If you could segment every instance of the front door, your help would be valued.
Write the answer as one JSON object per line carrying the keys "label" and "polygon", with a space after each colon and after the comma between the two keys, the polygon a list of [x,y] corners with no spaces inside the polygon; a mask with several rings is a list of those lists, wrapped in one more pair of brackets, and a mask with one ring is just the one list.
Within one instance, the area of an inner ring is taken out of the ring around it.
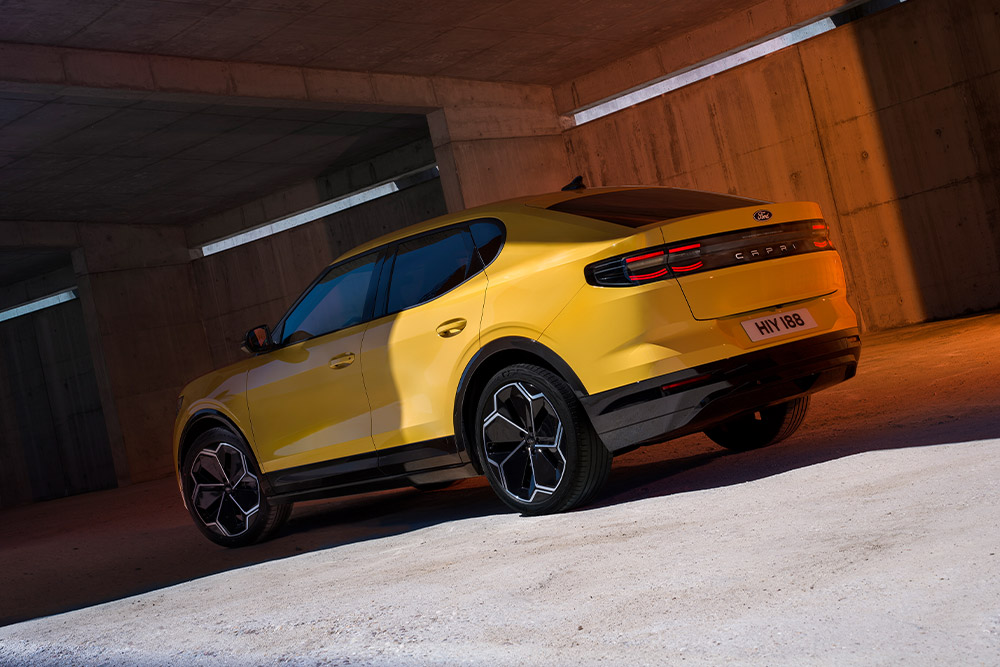
{"label": "front door", "polygon": [[280,348],[258,357],[258,363],[249,371],[247,397],[257,454],[264,472],[327,462],[374,453],[368,399],[363,380],[360,359],[362,341],[371,312],[372,280],[377,262],[376,254],[368,254],[332,267],[304,294],[274,332]]}

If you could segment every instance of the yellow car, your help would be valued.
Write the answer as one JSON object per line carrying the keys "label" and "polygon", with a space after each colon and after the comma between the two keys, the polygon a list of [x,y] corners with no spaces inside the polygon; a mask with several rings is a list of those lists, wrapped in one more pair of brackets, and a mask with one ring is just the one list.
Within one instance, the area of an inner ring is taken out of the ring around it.
{"label": "yellow car", "polygon": [[181,496],[202,533],[220,545],[237,546],[262,540],[283,524],[294,501],[399,486],[433,487],[484,473],[502,501],[523,514],[560,512],[590,501],[606,481],[614,454],[701,430],[722,447],[743,451],[775,443],[793,433],[803,421],[810,394],[854,376],[861,351],[856,318],[846,299],[844,272],[818,205],[809,202],[771,203],[719,194],[661,187],[619,187],[573,190],[503,202],[433,219],[362,245],[336,260],[311,284],[275,326],[251,329],[244,347],[254,356],[192,382],[183,390],[173,436]]}

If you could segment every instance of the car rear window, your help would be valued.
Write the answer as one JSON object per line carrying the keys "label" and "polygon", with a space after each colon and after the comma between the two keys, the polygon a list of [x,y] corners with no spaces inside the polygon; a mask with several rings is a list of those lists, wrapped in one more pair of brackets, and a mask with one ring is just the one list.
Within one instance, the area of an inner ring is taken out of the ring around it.
{"label": "car rear window", "polygon": [[639,188],[629,190],[598,193],[567,200],[548,207],[553,210],[598,219],[634,228],[665,220],[710,212],[756,205],[766,202],[731,195],[674,188]]}

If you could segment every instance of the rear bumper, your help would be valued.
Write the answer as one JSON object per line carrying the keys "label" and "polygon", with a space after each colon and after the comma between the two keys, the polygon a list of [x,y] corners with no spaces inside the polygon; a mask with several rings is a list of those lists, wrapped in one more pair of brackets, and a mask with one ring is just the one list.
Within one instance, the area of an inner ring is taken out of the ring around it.
{"label": "rear bumper", "polygon": [[599,436],[610,451],[618,452],[640,445],[701,431],[711,425],[734,415],[815,392],[855,376],[861,345],[857,329],[847,329],[732,357],[724,360],[620,387],[582,398],[582,402]]}

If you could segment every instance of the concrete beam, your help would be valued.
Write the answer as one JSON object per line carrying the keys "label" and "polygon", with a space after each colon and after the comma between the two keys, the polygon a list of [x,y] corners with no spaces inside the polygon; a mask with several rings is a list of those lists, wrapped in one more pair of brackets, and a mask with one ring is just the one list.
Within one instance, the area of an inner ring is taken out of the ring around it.
{"label": "concrete beam", "polygon": [[31,248],[60,248],[73,249],[80,245],[78,223],[61,221],[0,221],[0,247]]}
{"label": "concrete beam", "polygon": [[126,96],[218,101],[218,96],[236,100],[281,100],[283,104],[379,112],[427,113],[441,107],[478,105],[511,108],[551,105],[551,90],[548,86],[481,82],[451,78],[348,71],[303,67],[270,65],[8,43],[0,43],[0,89],[35,90],[75,93],[85,90],[113,91]]}

